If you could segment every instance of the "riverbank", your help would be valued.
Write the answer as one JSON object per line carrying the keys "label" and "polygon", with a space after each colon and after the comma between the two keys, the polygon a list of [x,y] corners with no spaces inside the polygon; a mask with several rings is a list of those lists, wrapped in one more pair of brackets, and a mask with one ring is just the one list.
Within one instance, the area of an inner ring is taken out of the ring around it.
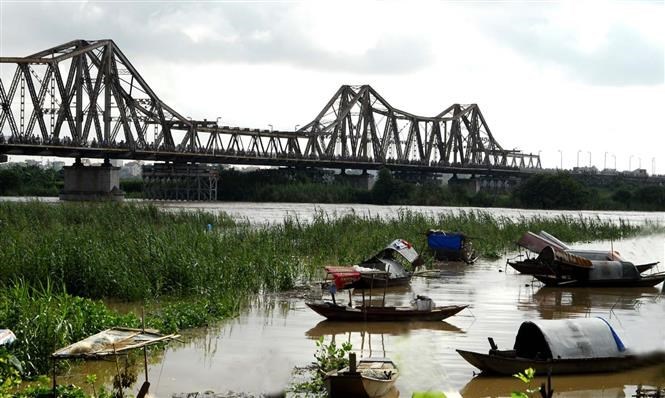
{"label": "riverbank", "polygon": [[[0,206],[0,264],[0,282],[5,288],[1,302],[0,323],[12,329],[18,324],[17,337],[26,344],[17,352],[24,363],[30,358],[36,362],[26,367],[36,373],[42,372],[55,342],[64,345],[89,332],[88,328],[99,329],[115,323],[130,325],[137,319],[122,319],[99,304],[86,300],[104,298],[142,302],[159,310],[149,321],[149,325],[168,331],[204,325],[237,314],[242,303],[262,292],[283,291],[318,277],[322,265],[358,262],[398,237],[411,241],[429,263],[432,257],[426,250],[425,231],[430,228],[463,231],[476,239],[475,246],[484,258],[495,258],[513,249],[513,243],[526,230],[546,230],[567,241],[614,240],[662,229],[655,222],[638,224],[578,216],[526,217],[508,218],[481,211],[434,214],[425,214],[402,210],[391,218],[351,214],[337,216],[318,211],[308,223],[292,217],[279,224],[256,224],[231,219],[227,214],[198,211],[166,211],[150,204],[70,203],[51,204],[34,202],[19,203],[3,202]],[[30,323],[43,315],[47,321],[31,332]]]}

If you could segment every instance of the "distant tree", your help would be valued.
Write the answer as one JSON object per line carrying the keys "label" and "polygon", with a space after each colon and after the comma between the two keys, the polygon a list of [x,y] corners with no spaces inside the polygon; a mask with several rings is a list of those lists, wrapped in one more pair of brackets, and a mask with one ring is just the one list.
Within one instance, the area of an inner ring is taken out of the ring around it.
{"label": "distant tree", "polygon": [[624,189],[620,189],[613,193],[612,198],[615,202],[621,203],[626,209],[630,208],[630,204],[633,197],[632,193],[628,190]]}
{"label": "distant tree", "polygon": [[393,197],[396,190],[397,186],[396,182],[390,170],[386,168],[382,168],[379,172],[377,179],[371,191],[371,195],[373,203],[382,204],[387,204],[391,202],[391,198]]}
{"label": "distant tree", "polygon": [[590,192],[579,182],[567,173],[557,173],[555,174],[538,174],[531,177],[516,189],[515,194],[523,206],[531,208],[554,209],[577,209],[588,208],[590,204],[589,202]]}
{"label": "distant tree", "polygon": [[657,186],[647,186],[638,189],[635,193],[634,196],[635,201],[640,203],[642,207],[655,210],[656,209],[665,209],[665,187]]}

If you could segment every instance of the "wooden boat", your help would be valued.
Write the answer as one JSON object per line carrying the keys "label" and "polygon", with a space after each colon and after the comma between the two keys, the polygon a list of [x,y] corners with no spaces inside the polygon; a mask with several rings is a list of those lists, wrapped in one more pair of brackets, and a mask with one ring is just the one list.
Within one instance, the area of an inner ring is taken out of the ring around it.
{"label": "wooden boat", "polygon": [[523,322],[518,331],[513,350],[498,350],[493,340],[489,338],[491,348],[488,354],[460,350],[456,350],[466,361],[481,370],[483,374],[494,374],[511,375],[529,368],[534,368],[538,374],[559,374],[611,372],[626,370],[665,362],[665,352],[659,351],[643,354],[630,353],[610,325],[603,318],[579,318],[575,319],[545,320]]}
{"label": "wooden boat", "polygon": [[532,275],[548,286],[557,286],[618,287],[641,287],[654,286],[665,280],[665,274],[660,273],[642,276],[641,273],[654,267],[658,262],[644,264],[637,266],[630,262],[624,260],[616,251],[582,250],[574,250],[551,235],[541,231],[538,235],[528,232],[522,236],[518,242],[519,246],[538,254],[538,256],[520,261],[508,261],[509,265],[520,272]]}
{"label": "wooden boat", "polygon": [[435,259],[443,261],[463,261],[469,264],[474,263],[478,256],[473,248],[471,240],[465,234],[458,232],[448,232],[437,230],[428,230],[427,235],[428,245],[430,249],[434,251]]}
{"label": "wooden boat", "polygon": [[[528,258],[520,261],[508,261],[507,263],[514,269],[523,274],[532,275],[555,275],[555,271],[550,267],[542,263],[536,258]],[[643,273],[655,267],[660,262],[651,262],[653,263],[640,264],[635,266],[639,273]]]}
{"label": "wooden boat", "polygon": [[440,321],[456,314],[466,308],[468,305],[456,305],[436,307],[429,309],[419,309],[415,307],[366,306],[351,307],[324,301],[317,301],[315,302],[307,302],[306,305],[320,315],[332,321],[377,322],[375,321],[396,322],[429,321]]}
{"label": "wooden boat", "polygon": [[[334,283],[326,285],[333,301],[309,301],[305,304],[314,311],[330,320],[339,321],[391,321],[407,322],[416,321],[439,321],[454,315],[464,309],[468,305],[456,305],[437,307],[430,298],[418,295],[412,302],[410,307],[385,306],[387,283],[385,278],[383,281],[384,285],[381,305],[375,305],[372,300],[372,287],[375,283],[370,283],[369,294],[366,298],[365,290],[361,288],[362,294],[362,302],[360,306],[353,306],[351,290],[349,288],[349,305],[338,304],[336,297],[337,289],[343,289],[349,286],[347,282],[353,275],[349,276],[326,267],[327,277],[332,276]],[[386,272],[376,270],[372,271],[372,282],[375,275],[386,277]]]}
{"label": "wooden boat", "polygon": [[324,378],[330,398],[373,398],[386,397],[394,385],[399,375],[399,371],[395,365],[390,359],[384,358],[364,358],[359,361],[356,368],[354,364],[341,370],[327,373]]}

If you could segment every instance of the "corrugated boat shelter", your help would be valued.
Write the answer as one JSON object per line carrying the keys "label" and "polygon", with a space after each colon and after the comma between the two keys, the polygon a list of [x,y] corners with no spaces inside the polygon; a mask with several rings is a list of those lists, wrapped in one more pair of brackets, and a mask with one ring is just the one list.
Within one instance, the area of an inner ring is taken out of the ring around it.
{"label": "corrugated boat shelter", "polygon": [[579,318],[575,319],[547,320],[528,321],[522,323],[516,337],[514,348],[518,357],[545,359],[574,359],[619,357],[624,355],[625,347],[610,325],[603,318]]}

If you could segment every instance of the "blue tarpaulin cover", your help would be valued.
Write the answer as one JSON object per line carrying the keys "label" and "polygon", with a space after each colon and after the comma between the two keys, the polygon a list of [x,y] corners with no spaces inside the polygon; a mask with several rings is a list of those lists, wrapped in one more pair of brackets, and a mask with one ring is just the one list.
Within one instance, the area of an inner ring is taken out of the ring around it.
{"label": "blue tarpaulin cover", "polygon": [[464,235],[460,233],[452,233],[436,232],[428,235],[428,243],[429,247],[433,249],[456,250],[460,250],[462,246],[462,242]]}

